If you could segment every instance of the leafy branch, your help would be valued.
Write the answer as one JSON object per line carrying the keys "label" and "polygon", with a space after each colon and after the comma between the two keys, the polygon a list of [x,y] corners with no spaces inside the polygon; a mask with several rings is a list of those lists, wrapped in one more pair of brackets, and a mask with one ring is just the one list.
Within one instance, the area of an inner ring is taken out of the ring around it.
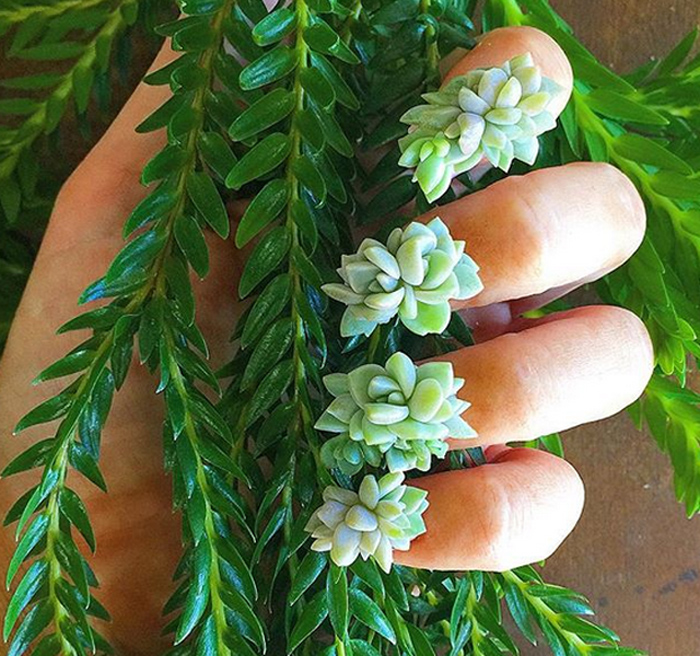
{"label": "leafy branch", "polygon": [[[84,8],[84,19],[76,23],[70,10],[72,6],[59,4],[45,7],[45,12],[34,11],[34,6],[23,7],[20,14],[29,12],[21,29],[17,30],[8,51],[9,55],[31,61],[53,61],[72,59],[71,65],[62,73],[38,73],[24,77],[6,79],[0,82],[4,87],[24,92],[31,92],[47,88],[51,91],[44,98],[18,97],[0,100],[0,114],[22,116],[22,122],[16,127],[5,126],[0,131],[0,202],[10,223],[17,219],[23,195],[32,196],[37,180],[30,170],[37,165],[29,149],[40,136],[54,131],[60,123],[71,96],[80,115],[86,112],[96,74],[107,70],[113,44],[119,35],[137,20],[138,5],[136,0],[120,0],[112,10],[105,2],[90,2],[94,9]],[[64,33],[77,28],[90,35],[86,42],[63,39]]]}

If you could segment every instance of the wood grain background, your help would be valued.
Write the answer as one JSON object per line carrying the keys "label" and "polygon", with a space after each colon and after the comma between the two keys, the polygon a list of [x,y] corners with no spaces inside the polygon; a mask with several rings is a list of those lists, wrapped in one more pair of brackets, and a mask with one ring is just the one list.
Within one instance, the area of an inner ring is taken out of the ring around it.
{"label": "wood grain background", "polygon": [[[652,656],[695,656],[700,652],[700,517],[688,522],[673,496],[671,471],[666,457],[657,450],[651,438],[636,431],[627,416],[621,415],[612,419],[570,431],[565,436],[566,456],[577,468],[586,483],[587,501],[582,519],[573,534],[547,564],[546,575],[549,581],[571,586],[587,595],[598,610],[600,619],[619,633],[627,645],[648,650]],[[656,55],[662,55],[699,22],[700,4],[695,0],[551,0],[553,5],[573,26],[579,38],[603,61],[619,71],[626,71]],[[544,646],[524,652],[529,655],[548,653]]]}

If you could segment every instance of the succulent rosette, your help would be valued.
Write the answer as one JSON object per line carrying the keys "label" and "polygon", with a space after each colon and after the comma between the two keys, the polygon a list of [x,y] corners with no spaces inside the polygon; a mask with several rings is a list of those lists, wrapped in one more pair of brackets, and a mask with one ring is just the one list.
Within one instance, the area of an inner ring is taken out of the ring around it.
{"label": "succulent rosette", "polygon": [[407,355],[399,352],[392,355],[383,366],[376,364],[365,364],[347,374],[335,373],[324,377],[325,388],[335,397],[316,423],[316,429],[338,434],[323,444],[320,456],[328,468],[336,467],[348,475],[356,474],[365,464],[378,468],[385,463],[390,472],[401,472],[413,469],[428,471],[432,456],[442,458],[448,449],[446,437],[471,438],[477,434],[460,416],[471,404],[455,396],[464,384],[464,379],[455,377],[451,362],[431,362],[416,366]]}
{"label": "succulent rosette", "polygon": [[515,158],[532,165],[539,152],[539,135],[555,127],[556,121],[549,109],[551,101],[562,87],[542,75],[530,53],[511,58],[501,66],[487,69],[478,69],[452,79],[441,90],[421,96],[428,102],[410,109],[400,119],[410,126],[408,135],[399,141],[402,156],[399,162],[404,167],[415,168],[414,180],[418,182],[430,202],[436,200],[446,192],[455,176],[471,169],[485,158],[494,166],[507,171]]}
{"label": "succulent rosette", "polygon": [[345,337],[371,333],[378,325],[387,323],[397,316],[408,329],[419,335],[443,332],[451,319],[450,299],[463,300],[476,295],[483,287],[478,275],[479,266],[464,252],[466,242],[453,239],[446,225],[437,216],[427,224],[413,222],[404,229],[398,227],[389,235],[386,245],[374,239],[364,239],[357,253],[343,256],[338,272],[344,283],[325,284],[322,289],[328,296],[347,305],[341,321],[341,334]]}
{"label": "succulent rosette", "polygon": [[405,475],[397,473],[383,475],[378,481],[372,474],[364,477],[357,492],[336,486],[327,486],[323,493],[324,504],[314,512],[305,529],[315,538],[310,548],[319,552],[330,552],[331,559],[339,566],[350,566],[359,556],[366,560],[371,556],[384,571],[389,572],[393,561],[393,550],[408,550],[411,541],[426,530],[422,515],[428,505],[426,492],[417,488],[403,485]]}

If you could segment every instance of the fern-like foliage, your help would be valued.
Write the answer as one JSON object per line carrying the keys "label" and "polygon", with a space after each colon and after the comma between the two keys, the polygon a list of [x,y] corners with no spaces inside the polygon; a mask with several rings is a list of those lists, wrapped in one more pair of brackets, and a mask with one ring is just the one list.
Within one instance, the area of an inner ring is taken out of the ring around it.
{"label": "fern-like foliage", "polygon": [[129,62],[129,41],[134,35],[134,28],[149,24],[162,7],[164,0],[118,0],[52,1],[41,0],[34,2],[6,2],[0,9],[0,37],[4,37],[4,53],[10,70],[21,69],[25,75],[9,77],[3,72],[0,76],[0,245],[0,282],[3,292],[0,302],[0,350],[3,345],[36,251],[35,239],[28,236],[40,231],[48,216],[62,176],[67,176],[68,171],[51,170],[45,165],[46,152],[57,148],[62,137],[59,128],[65,118],[75,117],[79,130],[85,136],[89,135],[91,98],[96,98],[100,109],[108,108],[110,102],[113,73],[119,67],[121,77]]}
{"label": "fern-like foliage", "polygon": [[[7,576],[10,582],[24,563],[28,569],[14,591],[4,626],[11,656],[111,653],[90,622],[108,615],[92,593],[97,582],[78,544],[95,545],[84,504],[66,483],[70,468],[104,488],[98,464],[102,429],[114,394],[125,381],[135,349],[140,363],[158,374],[167,412],[163,428],[167,469],[172,473],[174,504],[183,516],[184,550],[165,611],[172,656],[256,656],[264,652],[332,656],[434,655],[474,656],[518,653],[517,639],[503,625],[506,611],[527,641],[547,643],[556,656],[634,656],[611,631],[590,622],[591,608],[581,595],[547,583],[529,566],[501,574],[428,572],[396,566],[387,575],[369,560],[342,569],[308,547],[305,526],[327,483],[350,487],[354,481],[323,466],[314,422],[325,402],[321,374],[383,360],[400,349],[419,360],[472,342],[469,331],[456,314],[445,334],[420,340],[397,325],[386,325],[368,338],[338,339],[340,313],[323,299],[320,285],[333,279],[340,253],[353,251],[350,227],[382,219],[380,233],[429,206],[398,166],[399,116],[425,91],[439,85],[438,61],[456,46],[471,47],[475,2],[468,0],[295,0],[268,10],[261,0],[180,0],[181,17],[158,27],[180,56],[146,79],[152,85],[169,85],[173,96],[138,127],[143,132],[166,128],[167,144],[146,166],[141,177],[150,194],[132,211],[123,230],[127,243],[104,275],[84,292],[81,301],[104,303],[67,323],[62,330],[90,329],[91,337],[39,375],[39,380],[72,377],[64,390],[27,414],[17,429],[60,420],[56,433],[26,450],[5,468],[5,476],[39,467],[42,478],[11,509],[6,522],[17,522],[18,545]],[[643,248],[629,265],[600,284],[605,298],[639,312],[654,336],[660,367],[640,407],[661,447],[670,453],[677,469],[677,493],[692,513],[700,502],[696,396],[684,390],[687,354],[697,355],[698,308],[696,203],[697,113],[689,99],[696,88],[696,62],[683,64],[694,39],[689,37],[661,63],[623,79],[602,66],[579,44],[544,0],[487,0],[483,16],[487,28],[503,24],[532,24],[555,36],[566,50],[576,70],[576,92],[559,131],[547,139],[540,166],[584,158],[614,162],[633,179],[647,199],[652,227]],[[20,118],[0,130],[0,196],[6,227],[25,211],[37,180],[32,145],[59,125],[71,98],[82,115],[99,75],[108,72],[110,47],[132,22],[147,23],[147,14],[136,12],[136,0],[38,0],[5,4],[0,10],[0,33],[10,36],[9,53],[26,58],[65,57],[66,69],[3,83],[18,92],[0,111]],[[250,247],[237,292],[249,304],[232,335],[238,351],[221,372],[211,370],[206,342],[198,328],[191,276],[209,273],[206,231],[230,238],[225,201],[234,196],[251,198],[234,233],[238,248]],[[12,246],[0,269],[24,277],[31,259]],[[480,465],[484,455],[477,449],[451,454],[454,469]],[[559,437],[547,436],[539,445],[560,453]],[[494,178],[494,173],[476,185],[464,180],[468,194]]]}

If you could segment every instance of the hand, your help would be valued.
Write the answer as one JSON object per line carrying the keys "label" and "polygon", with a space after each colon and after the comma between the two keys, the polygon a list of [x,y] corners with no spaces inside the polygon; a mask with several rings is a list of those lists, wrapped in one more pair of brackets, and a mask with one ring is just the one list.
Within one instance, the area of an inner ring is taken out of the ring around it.
{"label": "hand", "polygon": [[[465,416],[480,436],[469,444],[487,446],[487,465],[475,469],[435,474],[413,482],[429,490],[431,506],[425,515],[428,532],[416,540],[409,552],[395,554],[398,562],[430,568],[501,570],[548,557],[579,519],[584,488],[570,464],[545,452],[500,446],[507,441],[528,439],[611,415],[633,401],[642,391],[653,369],[650,341],[640,321],[628,312],[612,307],[588,307],[528,321],[518,315],[618,267],[634,252],[644,235],[644,206],[630,181],[608,165],[576,164],[507,179],[418,220],[439,214],[480,266],[485,290],[469,303],[466,314],[480,343],[445,356],[467,382],[461,394],[473,404]],[[72,176],[60,194],[0,366],[0,432],[8,436],[17,420],[61,384],[30,387],[33,376],[76,344],[80,335],[54,336],[55,328],[76,314],[76,298],[86,285],[101,275],[122,244],[120,229],[130,210],[145,193],[137,182],[143,165],[163,144],[163,134],[136,135],[133,128],[166,99],[167,89],[140,86],[106,134]],[[113,624],[104,630],[124,656],[159,653],[162,605],[172,589],[171,577],[181,550],[179,519],[171,513],[170,483],[162,472],[160,399],[154,396],[155,382],[141,366],[133,365],[126,385],[116,398],[105,432],[102,465],[111,492],[106,496],[76,477],[71,483],[88,504],[99,545],[92,563],[102,584],[100,599],[113,614]],[[214,366],[228,358],[228,339],[240,309],[233,292],[241,258],[231,244],[212,238],[212,273],[198,287],[198,319],[211,347]],[[569,64],[560,50],[547,36],[526,27],[493,31],[450,72],[457,75],[475,67],[495,65],[529,51],[546,74],[565,88],[556,108],[561,112],[572,86]],[[5,480],[0,491],[3,511],[31,484],[31,473]],[[43,429],[1,443],[4,463],[26,445],[28,437],[46,437]],[[11,530],[0,536],[2,560],[8,562],[14,545]],[[173,54],[164,49],[154,66],[161,67]]]}

